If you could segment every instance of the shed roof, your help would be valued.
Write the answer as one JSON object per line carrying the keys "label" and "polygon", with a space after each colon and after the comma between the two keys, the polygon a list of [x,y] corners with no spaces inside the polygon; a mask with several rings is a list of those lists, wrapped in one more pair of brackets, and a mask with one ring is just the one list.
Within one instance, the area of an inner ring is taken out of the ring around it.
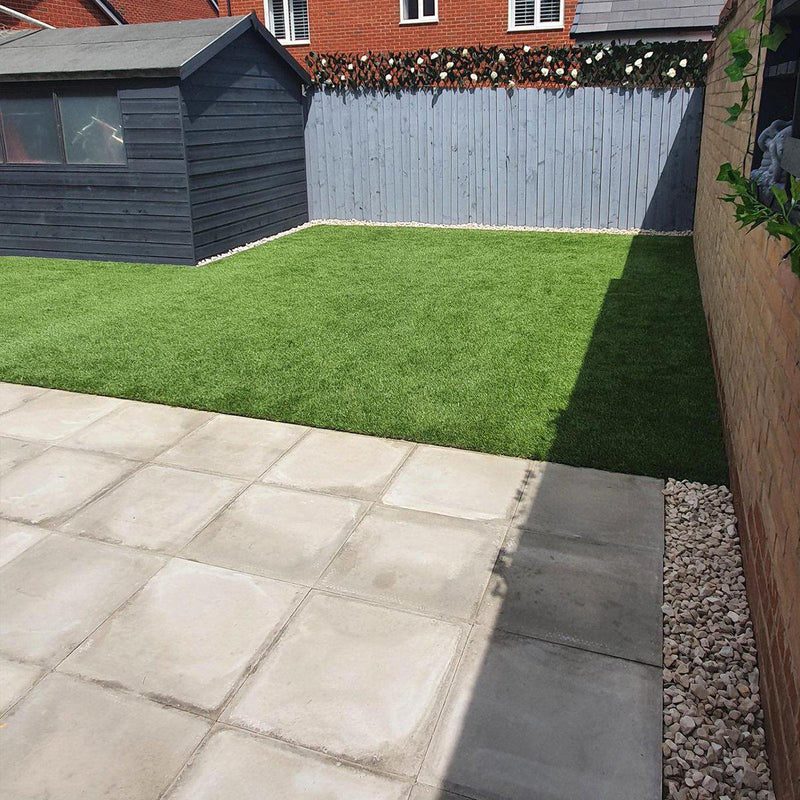
{"label": "shed roof", "polygon": [[255,30],[286,64],[305,82],[309,82],[309,76],[256,18],[254,14],[246,16],[188,20],[173,22],[32,31],[23,36],[0,38],[0,81],[22,80],[103,78],[145,76],[151,77],[174,76],[185,78],[245,32]]}
{"label": "shed roof", "polygon": [[572,31],[573,35],[622,33],[634,36],[638,31],[670,30],[675,31],[704,29],[711,30],[718,22],[724,0],[578,0]]}

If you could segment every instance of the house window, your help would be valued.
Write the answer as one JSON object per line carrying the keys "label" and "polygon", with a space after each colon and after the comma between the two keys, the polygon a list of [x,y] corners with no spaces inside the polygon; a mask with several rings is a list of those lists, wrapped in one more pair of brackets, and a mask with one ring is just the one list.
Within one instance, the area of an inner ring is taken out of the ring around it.
{"label": "house window", "polygon": [[266,16],[269,29],[282,44],[306,44],[310,42],[310,35],[307,0],[266,0]]}
{"label": "house window", "polygon": [[438,15],[437,0],[400,0],[400,20],[401,24],[410,24],[438,22]]}
{"label": "house window", "polygon": [[6,163],[27,164],[80,164],[111,165],[126,164],[126,159],[119,103],[116,93],[72,93],[50,92],[35,95],[11,94],[0,97],[0,150]]}
{"label": "house window", "polygon": [[509,0],[509,30],[516,31],[551,29],[563,28],[563,0]]}

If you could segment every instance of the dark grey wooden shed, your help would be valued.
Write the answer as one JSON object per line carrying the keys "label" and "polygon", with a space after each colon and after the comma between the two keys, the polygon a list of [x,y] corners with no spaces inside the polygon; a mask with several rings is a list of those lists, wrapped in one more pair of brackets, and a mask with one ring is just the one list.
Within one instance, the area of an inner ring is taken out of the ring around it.
{"label": "dark grey wooden shed", "polygon": [[307,221],[303,94],[309,76],[252,14],[248,16],[166,23],[22,32],[0,36],[0,254],[190,264]]}

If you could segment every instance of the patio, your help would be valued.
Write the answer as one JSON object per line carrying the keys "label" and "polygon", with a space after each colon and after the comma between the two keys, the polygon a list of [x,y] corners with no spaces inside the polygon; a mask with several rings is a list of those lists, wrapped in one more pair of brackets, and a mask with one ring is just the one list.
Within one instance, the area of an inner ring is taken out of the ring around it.
{"label": "patio", "polygon": [[444,797],[651,800],[661,796],[661,606],[663,523],[662,481],[652,479],[165,406],[0,383],[0,554],[2,769],[2,797],[161,798],[342,798],[431,800]]}

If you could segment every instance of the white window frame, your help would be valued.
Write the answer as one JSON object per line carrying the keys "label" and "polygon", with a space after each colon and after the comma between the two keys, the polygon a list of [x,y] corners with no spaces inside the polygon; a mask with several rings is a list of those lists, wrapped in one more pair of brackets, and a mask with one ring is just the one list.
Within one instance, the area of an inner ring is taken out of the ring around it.
{"label": "white window frame", "polygon": [[541,4],[541,0],[535,0],[535,23],[532,25],[515,25],[515,17],[514,12],[515,0],[509,0],[508,7],[508,32],[523,31],[550,30],[564,29],[564,0],[560,1],[560,20],[557,22],[540,22]]}
{"label": "white window frame", "polygon": [[[411,25],[437,23],[439,22],[438,13],[438,4],[439,0],[434,0],[434,14],[430,16],[421,16],[415,19],[405,19],[405,0],[399,0],[399,11],[400,25]],[[420,6],[421,6],[424,0],[419,0]]]}
{"label": "white window frame", "polygon": [[283,7],[285,24],[288,36],[277,40],[284,45],[305,45],[310,44],[310,20],[309,23],[309,38],[301,39],[294,38],[294,27],[293,18],[291,14],[291,0],[264,0],[265,19],[267,20],[267,27],[274,35],[274,23],[272,7],[275,2],[281,3]]}

